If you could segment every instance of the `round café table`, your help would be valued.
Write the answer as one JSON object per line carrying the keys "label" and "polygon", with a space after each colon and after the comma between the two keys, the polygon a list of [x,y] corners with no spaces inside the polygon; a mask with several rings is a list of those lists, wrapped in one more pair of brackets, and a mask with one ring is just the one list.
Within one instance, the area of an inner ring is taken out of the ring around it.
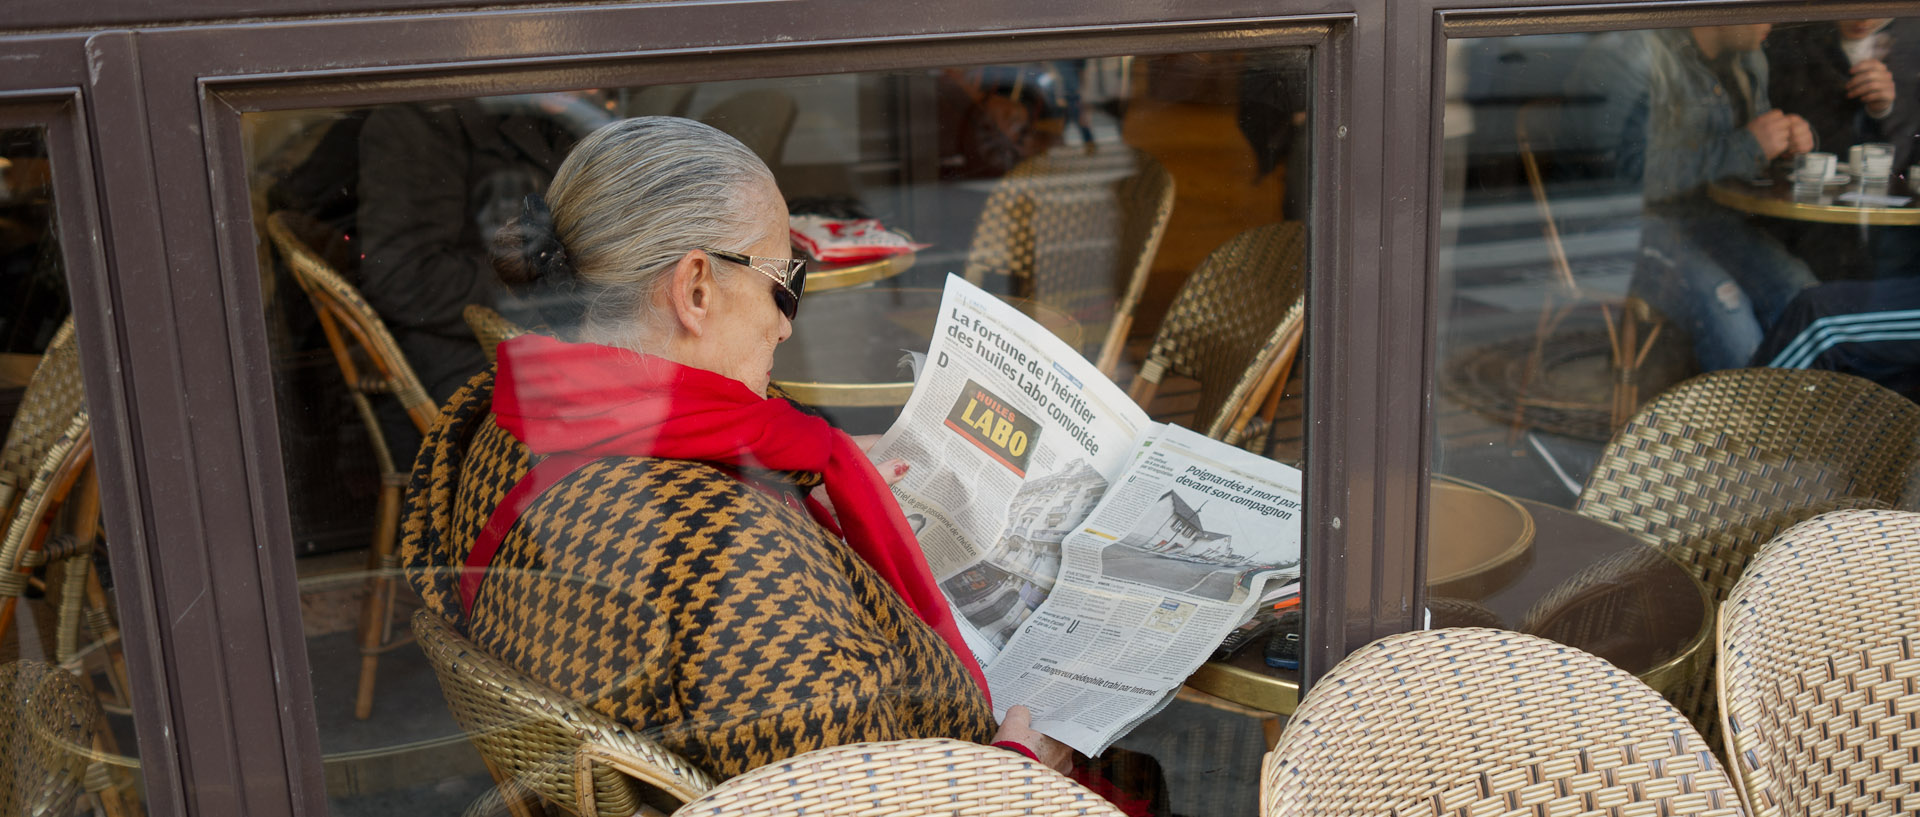
{"label": "round caf\u00e9 table", "polygon": [[[776,349],[772,382],[793,399],[805,405],[833,407],[897,407],[903,405],[912,391],[911,371],[900,364],[907,351],[926,352],[937,320],[942,289],[873,287],[840,289],[814,295],[810,276],[808,293],[797,316],[792,336]],[[1071,345],[1078,346],[1081,328],[1062,312],[1029,300],[1002,297]]]}
{"label": "round caf\u00e9 table", "polygon": [[806,286],[808,294],[859,286],[898,276],[912,267],[916,260],[916,253],[909,252],[904,254],[863,262],[839,264],[809,260]]}
{"label": "round caf\u00e9 table", "polygon": [[1913,198],[1908,180],[1896,177],[1888,181],[1865,182],[1855,177],[1842,185],[1795,185],[1786,174],[1774,173],[1763,185],[1753,180],[1727,180],[1710,184],[1708,192],[1712,200],[1726,207],[1752,214],[1807,222],[1875,226],[1920,226],[1920,209],[1913,200],[1902,206],[1871,205],[1842,201],[1840,197],[1848,193]]}
{"label": "round caf\u00e9 table", "polygon": [[[1707,655],[1712,621],[1706,589],[1680,564],[1622,530],[1561,508],[1499,494],[1478,485],[1435,475],[1430,492],[1429,575],[1428,602],[1433,627],[1481,626],[1536,634],[1599,655],[1663,692],[1695,675]],[[1265,639],[1256,638],[1223,660],[1208,662],[1188,680],[1187,686],[1245,707],[1289,716],[1298,704],[1300,680],[1299,671],[1270,668],[1264,661]]]}

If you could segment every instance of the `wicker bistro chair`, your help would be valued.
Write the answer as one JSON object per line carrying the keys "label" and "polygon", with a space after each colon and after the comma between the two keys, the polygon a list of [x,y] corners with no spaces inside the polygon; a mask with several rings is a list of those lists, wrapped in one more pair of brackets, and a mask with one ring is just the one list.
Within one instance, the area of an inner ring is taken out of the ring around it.
{"label": "wicker bistro chair", "polygon": [[[0,559],[0,633],[10,629],[19,599],[34,583],[37,569],[58,565],[59,587],[52,597],[56,603],[56,660],[64,662],[77,653],[82,614],[102,639],[118,636],[107,611],[105,594],[92,567],[91,551],[98,538],[98,493],[92,473],[91,427],[82,389],[78,351],[70,321],[59,329],[33,374],[0,456]],[[54,524],[62,509],[70,507],[66,529]],[[116,684],[125,677],[116,673]]]}
{"label": "wicker bistro chair", "polygon": [[[1864,379],[1822,370],[1739,369],[1714,372],[1685,381],[1645,406],[1609,441],[1579,498],[1575,512],[1628,530],[1686,566],[1706,587],[1712,607],[1718,608],[1759,546],[1796,523],[1831,510],[1887,506],[1899,501],[1920,420],[1920,408],[1899,395]],[[1674,700],[1716,744],[1719,736],[1708,670],[1676,692]]]}
{"label": "wicker bistro chair", "polygon": [[[395,547],[402,491],[409,476],[397,467],[368,396],[388,393],[398,399],[423,436],[437,418],[438,410],[378,315],[354,287],[339,276],[302,241],[291,220],[298,216],[284,211],[272,214],[267,221],[267,235],[309,298],[373,446],[381,483],[368,568],[372,576],[361,618],[359,638],[362,661],[355,704],[355,718],[364,719],[371,715],[378,655],[405,643],[394,631],[398,560]],[[403,452],[406,465],[411,466],[413,452]]]}
{"label": "wicker bistro chair", "polygon": [[1752,562],[1720,611],[1718,683],[1728,758],[1750,810],[1757,817],[1844,817],[1920,813],[1920,661],[1920,513],[1855,510],[1827,514],[1796,526],[1772,541]]}
{"label": "wicker bistro chair", "polygon": [[479,304],[469,304],[463,308],[463,318],[473,331],[485,354],[489,364],[497,363],[497,346],[504,341],[531,331],[506,318],[493,309]]}
{"label": "wicker bistro chair", "polygon": [[1051,769],[1003,749],[948,739],[916,739],[843,745],[804,753],[728,780],[675,813],[674,817],[715,817],[739,815],[766,817],[957,817],[964,815],[1005,815],[1117,817],[1123,813],[1089,789]]}
{"label": "wicker bistro chair", "polygon": [[109,778],[105,769],[90,761],[85,749],[92,746],[104,720],[97,699],[77,678],[53,665],[24,659],[0,666],[0,813],[32,817],[70,814],[81,795],[107,790]]}
{"label": "wicker bistro chair", "polygon": [[709,790],[714,783],[707,775],[665,749],[602,714],[570,700],[480,650],[439,617],[425,610],[415,613],[413,625],[417,641],[434,668],[454,718],[469,737],[511,800],[526,790],[581,817],[629,817],[643,806],[667,812]]}
{"label": "wicker bistro chair", "polygon": [[1260,799],[1265,817],[1478,817],[1482,815],[1534,815],[1734,817],[1743,813],[1735,789],[1699,735],[1669,703],[1621,669],[1572,647],[1509,631],[1471,628],[1417,631],[1383,638],[1357,651],[1326,675],[1301,702],[1280,742],[1264,759]]}
{"label": "wicker bistro chair", "polygon": [[1103,373],[1113,375],[1173,206],[1175,182],[1154,158],[1129,148],[1107,148],[1095,152],[1053,151],[1024,160],[994,186],[975,230],[965,269],[966,280],[980,285],[990,273],[1012,277],[1015,294],[1064,311],[1086,329],[1084,337],[1100,345],[1084,350]]}
{"label": "wicker bistro chair", "polygon": [[[1557,286],[1546,288],[1536,325],[1534,341],[1522,373],[1511,424],[1514,437],[1527,425],[1526,412],[1533,407],[1587,412],[1606,416],[1609,428],[1619,428],[1639,406],[1641,371],[1665,324],[1645,303],[1634,297],[1621,302],[1581,286],[1563,244],[1536,154],[1556,149],[1555,133],[1560,106],[1558,102],[1535,102],[1522,106],[1515,116],[1515,136],[1527,180],[1541,218],[1543,235],[1550,253]],[[1567,405],[1528,394],[1541,377],[1547,344],[1568,317],[1583,306],[1598,306],[1606,323],[1612,384],[1606,405]]]}
{"label": "wicker bistro chair", "polygon": [[1192,426],[1211,437],[1238,445],[1257,409],[1265,410],[1264,420],[1271,424],[1274,392],[1283,387],[1300,344],[1304,322],[1306,231],[1302,223],[1290,222],[1257,227],[1239,234],[1214,251],[1184,283],[1149,347],[1146,360],[1130,389],[1130,397],[1143,406],[1150,401],[1167,372],[1192,377],[1201,383],[1201,395]]}

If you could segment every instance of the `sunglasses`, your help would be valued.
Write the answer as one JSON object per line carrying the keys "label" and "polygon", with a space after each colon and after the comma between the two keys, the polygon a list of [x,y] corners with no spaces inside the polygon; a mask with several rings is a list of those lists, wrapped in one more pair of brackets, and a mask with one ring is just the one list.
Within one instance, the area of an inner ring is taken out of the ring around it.
{"label": "sunglasses", "polygon": [[715,258],[751,268],[772,279],[777,286],[771,291],[777,308],[790,321],[795,318],[800,300],[805,290],[806,268],[804,259],[796,258],[785,259],[754,256],[728,251],[699,247],[701,251]]}

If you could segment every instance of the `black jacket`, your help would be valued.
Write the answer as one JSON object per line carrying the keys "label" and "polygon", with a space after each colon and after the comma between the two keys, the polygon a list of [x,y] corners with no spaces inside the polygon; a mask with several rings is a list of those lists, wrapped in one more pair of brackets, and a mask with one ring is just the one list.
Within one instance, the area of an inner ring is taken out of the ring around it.
{"label": "black jacket", "polygon": [[494,231],[517,211],[526,194],[543,191],[577,136],[575,129],[531,105],[467,99],[459,102],[385,107],[370,114],[360,136],[358,227],[361,232],[361,292],[381,315],[431,396],[442,402],[485,364],[484,356],[461,315],[467,303],[500,307],[504,290],[493,271],[487,250]]}
{"label": "black jacket", "polygon": [[1771,70],[1770,100],[1777,109],[1806,118],[1816,137],[1818,150],[1835,154],[1845,163],[1851,146],[1865,142],[1888,142],[1894,146],[1894,173],[1903,173],[1912,159],[1916,132],[1920,132],[1920,54],[1920,20],[1896,20],[1883,31],[1892,37],[1893,47],[1885,61],[1896,83],[1896,100],[1888,116],[1877,119],[1868,114],[1862,102],[1847,97],[1845,87],[1851,76],[1851,66],[1841,46],[1838,29],[1831,23],[1818,23],[1775,29],[1763,45]]}

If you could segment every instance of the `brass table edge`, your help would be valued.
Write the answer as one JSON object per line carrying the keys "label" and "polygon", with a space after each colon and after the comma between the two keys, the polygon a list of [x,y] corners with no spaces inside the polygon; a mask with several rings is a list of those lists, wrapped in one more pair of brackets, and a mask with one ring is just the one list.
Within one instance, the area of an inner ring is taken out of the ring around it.
{"label": "brass table edge", "polygon": [[[1703,611],[1701,626],[1683,649],[1667,660],[1635,675],[1649,686],[1666,694],[1665,675],[1679,673],[1685,665],[1702,659],[1702,650],[1712,639],[1717,626],[1718,612],[1704,584],[1668,553],[1662,552],[1662,556],[1675,564],[1692,582],[1699,596]],[[1682,678],[1692,674],[1685,673]]]}
{"label": "brass table edge", "polygon": [[1431,480],[1442,481],[1481,491],[1497,499],[1519,514],[1522,523],[1520,533],[1515,537],[1515,541],[1499,554],[1495,560],[1450,575],[1437,578],[1429,577],[1425,581],[1429,588],[1439,585],[1444,585],[1481,575],[1506,565],[1531,549],[1537,532],[1537,527],[1532,513],[1523,506],[1515,497],[1474,482],[1449,475],[1433,474]]}
{"label": "brass table edge", "polygon": [[1827,205],[1782,201],[1769,197],[1755,196],[1718,184],[1711,184],[1708,192],[1712,200],[1723,205],[1752,214],[1812,222],[1855,225],[1896,226],[1920,225],[1920,208],[1863,207],[1840,205]]}
{"label": "brass table edge", "polygon": [[1300,687],[1297,683],[1221,662],[1209,662],[1202,665],[1186,682],[1194,688],[1233,703],[1284,716],[1290,716],[1298,705]]}
{"label": "brass table edge", "polygon": [[866,384],[829,383],[774,380],[775,384],[794,400],[805,405],[851,407],[897,407],[903,405],[911,394],[913,386],[912,381]]}
{"label": "brass table edge", "polygon": [[916,254],[911,252],[853,265],[830,268],[821,268],[807,274],[807,291],[816,292],[847,288],[882,280],[899,275],[912,267],[916,259]]}

